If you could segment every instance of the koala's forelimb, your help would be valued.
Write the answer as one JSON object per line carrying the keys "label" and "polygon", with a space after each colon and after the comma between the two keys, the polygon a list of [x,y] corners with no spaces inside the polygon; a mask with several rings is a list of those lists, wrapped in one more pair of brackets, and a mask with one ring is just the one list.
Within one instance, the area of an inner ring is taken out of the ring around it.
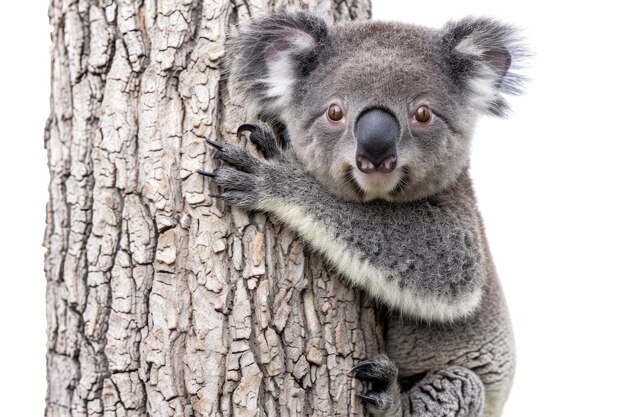
{"label": "koala's forelimb", "polygon": [[[260,161],[238,145],[208,143],[217,149],[216,156],[229,165],[222,165],[212,173],[201,171],[223,188],[221,196],[227,203],[239,207],[266,211],[274,215],[294,230],[313,248],[321,253],[352,282],[361,286],[372,296],[397,309],[403,314],[427,320],[449,320],[469,313],[482,297],[485,271],[483,245],[471,191],[467,178],[463,177],[450,189],[428,199],[411,203],[391,204],[382,202],[354,203],[343,201],[333,196],[306,172],[290,150],[279,148],[269,126],[261,125],[243,125],[237,133],[240,139],[245,131],[267,159]],[[356,364],[354,376],[370,384],[368,391],[359,396],[373,414],[378,416],[429,417],[479,417],[484,401],[484,387],[478,376],[466,367],[440,365],[434,368],[408,390],[402,392],[397,378],[398,368],[385,356],[378,356]]]}
{"label": "koala's forelimb", "polygon": [[332,195],[314,178],[306,172],[291,150],[284,150],[277,146],[272,130],[266,124],[244,125],[239,132],[250,131],[250,139],[267,156],[265,160],[256,159],[239,145],[208,143],[219,151],[215,154],[230,166],[219,167],[210,177],[223,188],[223,197],[226,202],[235,206],[269,212],[291,227],[314,249],[320,252],[346,277],[366,290],[372,296],[408,315],[427,320],[446,321],[471,314],[480,303],[485,273],[483,244],[468,178],[464,175],[449,189],[427,199],[408,203],[391,204],[379,201],[356,203],[344,201]]}

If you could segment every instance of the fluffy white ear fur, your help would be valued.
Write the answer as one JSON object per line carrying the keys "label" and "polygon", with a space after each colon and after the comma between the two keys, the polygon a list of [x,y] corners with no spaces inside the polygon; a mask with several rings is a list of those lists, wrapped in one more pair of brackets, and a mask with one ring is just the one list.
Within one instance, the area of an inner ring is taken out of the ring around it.
{"label": "fluffy white ear fur", "polygon": [[508,106],[502,94],[518,94],[522,92],[522,86],[525,80],[517,71],[522,68],[523,60],[529,56],[518,35],[518,30],[510,26],[502,24],[490,18],[466,18],[456,22],[450,22],[444,29],[444,42],[451,46],[450,57],[455,73],[454,77],[463,82],[469,105],[481,113],[490,113],[501,116],[507,113]]}
{"label": "fluffy white ear fur", "polygon": [[268,70],[267,77],[261,81],[267,86],[266,92],[274,111],[279,112],[288,106],[289,102],[297,76],[295,65],[294,56],[301,52],[314,48],[317,44],[314,38],[308,34],[294,29],[292,37],[287,40],[287,46],[284,45],[278,50],[269,51],[266,57],[266,63]]}
{"label": "fluffy white ear fur", "polygon": [[469,38],[461,41],[455,48],[455,52],[463,55],[472,57],[476,62],[479,62],[478,67],[467,81],[467,93],[469,102],[471,106],[480,112],[488,113],[499,97],[499,92],[498,88],[503,76],[497,72],[495,68],[488,64],[489,63],[481,58],[488,51],[479,45],[473,39]]}
{"label": "fluffy white ear fur", "polygon": [[227,57],[226,74],[230,81],[229,85],[235,95],[245,91],[245,106],[254,115],[269,119],[281,116],[289,105],[295,84],[302,76],[302,71],[311,69],[302,67],[306,65],[315,65],[314,58],[318,50],[323,44],[328,32],[328,22],[321,16],[301,11],[290,12],[284,11],[257,18],[253,21],[234,30],[227,39],[226,47],[230,52]]}

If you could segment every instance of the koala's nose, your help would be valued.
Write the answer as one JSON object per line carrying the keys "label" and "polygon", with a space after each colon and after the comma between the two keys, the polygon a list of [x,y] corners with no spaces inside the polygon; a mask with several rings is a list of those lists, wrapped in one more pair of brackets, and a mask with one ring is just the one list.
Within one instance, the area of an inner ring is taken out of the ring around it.
{"label": "koala's nose", "polygon": [[381,109],[371,109],[361,114],[357,120],[355,130],[357,143],[356,158],[356,164],[359,170],[365,173],[382,172],[384,173],[393,171],[397,165],[396,145],[400,132],[400,128],[396,119],[393,115],[386,111]]}

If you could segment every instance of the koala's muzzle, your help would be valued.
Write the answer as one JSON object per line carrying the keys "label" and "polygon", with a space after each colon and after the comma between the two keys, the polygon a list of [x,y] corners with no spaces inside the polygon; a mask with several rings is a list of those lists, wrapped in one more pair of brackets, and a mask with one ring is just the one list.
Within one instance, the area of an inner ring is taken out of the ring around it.
{"label": "koala's muzzle", "polygon": [[400,131],[399,125],[395,117],[387,111],[380,109],[372,109],[366,111],[359,116],[356,123],[355,129],[357,145],[356,156],[356,164],[359,170],[365,173],[371,173],[378,172],[387,173],[392,171],[396,168],[397,160],[396,143],[399,137]]}

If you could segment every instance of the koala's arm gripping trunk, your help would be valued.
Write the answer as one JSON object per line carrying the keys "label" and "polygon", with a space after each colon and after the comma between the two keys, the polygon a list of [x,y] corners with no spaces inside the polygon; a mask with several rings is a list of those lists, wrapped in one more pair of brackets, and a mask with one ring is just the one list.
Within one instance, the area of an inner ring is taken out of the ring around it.
{"label": "koala's arm gripping trunk", "polygon": [[465,174],[448,190],[425,200],[404,204],[383,202],[358,203],[343,201],[332,195],[304,170],[301,164],[289,150],[283,150],[278,147],[270,129],[263,124],[252,130],[248,125],[246,130],[251,130],[250,138],[265,154],[266,160],[255,159],[241,147],[230,145],[218,145],[218,156],[232,167],[222,167],[210,175],[224,190],[222,197],[231,205],[270,212],[294,230],[313,248],[321,253],[350,280],[365,289],[374,297],[406,314],[429,320],[449,320],[471,314],[480,302],[485,273],[483,244],[469,180]]}

